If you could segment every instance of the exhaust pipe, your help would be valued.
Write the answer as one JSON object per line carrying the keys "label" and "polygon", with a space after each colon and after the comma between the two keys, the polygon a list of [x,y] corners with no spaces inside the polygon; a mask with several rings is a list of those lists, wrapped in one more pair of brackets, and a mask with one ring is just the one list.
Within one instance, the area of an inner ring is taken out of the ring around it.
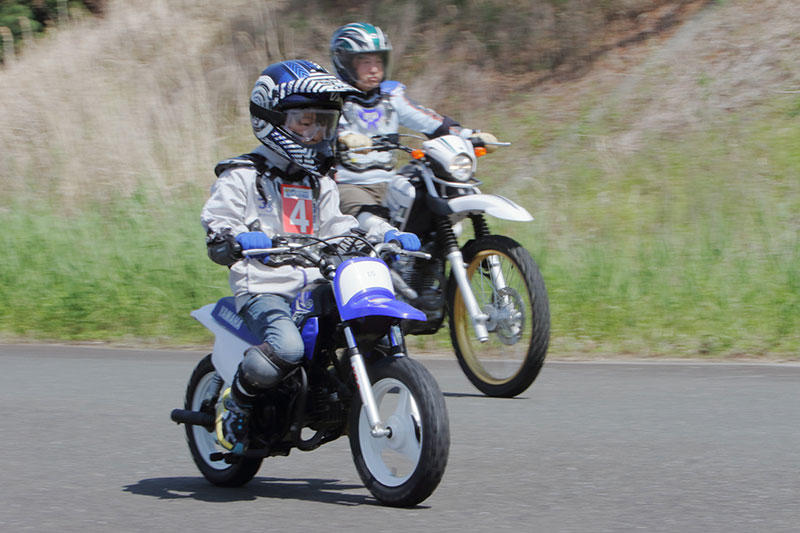
{"label": "exhaust pipe", "polygon": [[207,428],[213,428],[215,424],[214,416],[203,412],[180,409],[172,409],[170,416],[171,420],[179,424],[194,425],[203,426]]}

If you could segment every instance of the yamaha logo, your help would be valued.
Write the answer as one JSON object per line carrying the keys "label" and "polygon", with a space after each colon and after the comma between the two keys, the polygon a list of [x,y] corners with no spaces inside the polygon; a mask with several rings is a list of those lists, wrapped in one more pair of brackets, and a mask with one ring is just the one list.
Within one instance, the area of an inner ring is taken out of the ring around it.
{"label": "yamaha logo", "polygon": [[243,326],[243,319],[238,315],[229,309],[225,307],[220,307],[218,315],[219,318],[233,327],[238,330]]}

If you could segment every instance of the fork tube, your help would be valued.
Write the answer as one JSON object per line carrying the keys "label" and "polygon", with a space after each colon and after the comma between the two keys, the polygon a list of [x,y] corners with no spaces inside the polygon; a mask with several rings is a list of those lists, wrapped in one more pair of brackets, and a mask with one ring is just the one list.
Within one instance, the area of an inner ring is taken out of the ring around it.
{"label": "fork tube", "polygon": [[481,311],[480,307],[472,291],[461,251],[456,237],[453,231],[451,222],[447,216],[439,216],[436,221],[437,237],[437,242],[446,252],[446,257],[451,266],[451,272],[455,279],[460,291],[467,311],[469,315],[477,338],[482,343],[488,341],[488,329],[486,324],[489,317]]}
{"label": "fork tube", "polygon": [[493,255],[486,257],[487,264],[488,263],[493,286],[493,291],[496,292],[499,290],[504,289],[506,286],[499,257],[497,255]]}
{"label": "fork tube", "polygon": [[482,312],[472,291],[468,278],[462,255],[459,249],[447,254],[447,258],[451,266],[451,271],[455,278],[467,311],[470,316],[475,333],[479,341],[483,343],[488,340],[488,330],[486,323],[489,317]]}
{"label": "fork tube", "polygon": [[394,349],[392,355],[395,357],[404,357],[406,354],[406,350],[405,343],[402,331],[399,325],[395,324],[390,327],[389,336],[390,342]]}
{"label": "fork tube", "polygon": [[[485,259],[488,265],[491,278],[493,295],[497,296],[498,292],[506,287],[506,284],[499,259],[496,255],[491,255]],[[478,213],[469,215],[473,225],[474,232],[476,239],[489,236],[490,232],[488,225],[483,214]]]}
{"label": "fork tube", "polygon": [[350,363],[353,370],[361,399],[367,415],[373,437],[383,437],[391,435],[390,429],[385,428],[380,418],[370,381],[367,373],[363,358],[358,349],[355,339],[349,326],[344,326],[344,332],[348,347],[350,357]]}
{"label": "fork tube", "polygon": [[[500,290],[506,287],[506,285],[502,271],[500,261],[497,256],[492,255],[486,258],[488,264],[493,286],[493,291],[495,294]],[[469,217],[472,222],[476,239],[489,236],[490,232],[488,225],[483,214],[477,213],[475,214],[470,214]]]}

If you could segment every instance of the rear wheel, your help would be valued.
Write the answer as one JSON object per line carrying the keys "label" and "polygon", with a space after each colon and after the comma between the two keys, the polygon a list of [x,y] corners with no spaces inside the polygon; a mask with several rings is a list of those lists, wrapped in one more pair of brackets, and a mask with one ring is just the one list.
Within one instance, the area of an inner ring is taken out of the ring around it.
{"label": "rear wheel", "polygon": [[463,256],[471,289],[482,312],[488,316],[489,340],[483,343],[477,339],[460,290],[452,275],[448,285],[448,309],[451,340],[461,368],[473,385],[486,395],[497,397],[512,397],[526,390],[536,378],[543,364],[549,342],[550,320],[547,292],[538,266],[525,248],[511,238],[495,235],[489,235],[468,242],[463,249]]}
{"label": "rear wheel", "polygon": [[[195,425],[185,425],[187,441],[194,461],[205,478],[215,485],[231,487],[241,486],[250,481],[258,471],[262,462],[262,458],[243,458],[238,462],[229,464],[222,460],[214,461],[210,459],[210,453],[227,451],[218,444],[213,428]],[[185,401],[185,409],[203,412],[215,416],[215,407],[221,393],[223,381],[213,368],[210,353],[198,363],[189,381]]]}
{"label": "rear wheel", "polygon": [[449,453],[449,424],[444,397],[435,380],[423,365],[406,357],[382,359],[368,369],[380,418],[391,431],[389,437],[373,437],[366,413],[359,395],[355,396],[350,415],[349,432],[351,450],[358,473],[366,487],[378,500],[387,505],[401,507],[415,506],[432,494],[443,476]]}

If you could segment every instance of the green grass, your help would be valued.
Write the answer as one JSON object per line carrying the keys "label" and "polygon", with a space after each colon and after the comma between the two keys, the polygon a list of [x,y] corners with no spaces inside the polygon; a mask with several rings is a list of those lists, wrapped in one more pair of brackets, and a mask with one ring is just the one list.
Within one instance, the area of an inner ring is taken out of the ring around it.
{"label": "green grass", "polygon": [[[733,117],[724,128],[696,132],[677,139],[654,138],[635,154],[615,155],[615,161],[588,145],[571,146],[560,156],[565,162],[556,173],[529,190],[523,186],[512,196],[532,211],[537,220],[525,225],[491,220],[493,230],[514,236],[529,248],[545,276],[551,303],[553,337],[551,354],[622,353],[677,356],[772,355],[795,357],[800,351],[800,191],[797,175],[800,133],[791,116],[792,103],[764,109],[761,117]],[[56,206],[18,199],[0,212],[4,266],[0,273],[0,330],[5,336],[76,341],[155,342],[168,345],[207,343],[209,335],[188,316],[189,311],[228,293],[227,272],[207,259],[198,215],[206,193],[199,186],[166,198],[141,190],[126,198],[92,202],[66,216]],[[412,347],[441,348],[448,345],[445,333],[434,338],[415,340]],[[509,194],[490,172],[484,190]],[[489,157],[481,165],[492,168]]]}
{"label": "green grass", "polygon": [[[676,356],[774,355],[797,359],[800,345],[800,96],[770,91],[772,101],[750,100],[748,84],[716,79],[724,73],[711,60],[687,77],[671,61],[632,71],[634,77],[600,76],[591,85],[577,81],[518,93],[501,101],[442,110],[469,126],[485,129],[515,144],[479,161],[485,191],[506,195],[529,209],[537,219],[529,225],[490,220],[492,229],[522,241],[540,265],[550,294],[552,321],[551,355],[611,353]],[[247,2],[234,2],[212,13],[192,5],[144,10],[118,2],[105,18],[60,30],[26,49],[24,61],[0,72],[0,220],[0,339],[138,342],[178,345],[209,343],[209,334],[189,317],[189,311],[229,293],[226,270],[207,259],[199,215],[217,159],[246,151],[255,144],[247,122],[246,97],[258,68],[273,60],[260,39],[249,46],[228,38]],[[658,122],[665,103],[655,95],[677,92],[686,97],[688,127]],[[791,45],[774,51],[777,77],[754,68],[760,79],[774,80],[791,73]],[[412,347],[445,348],[450,344],[444,331],[437,336],[412,340]],[[309,18],[305,34],[332,30]],[[730,100],[711,98],[721,85],[732,91]],[[643,129],[633,148],[619,139]],[[400,79],[409,82],[414,66],[406,64]],[[723,59],[740,48],[717,50]],[[760,33],[773,26],[758,20]],[[320,56],[300,47],[298,55]],[[733,55],[740,61],[760,54]]]}
{"label": "green grass", "polygon": [[[750,113],[733,116],[726,123],[677,137],[654,137],[638,152],[627,155],[598,150],[587,140],[558,154],[563,163],[555,173],[541,178],[532,189],[518,186],[510,195],[531,210],[536,218],[521,234],[518,225],[493,225],[505,232],[515,232],[538,261],[548,283],[553,319],[553,349],[557,352],[623,352],[671,356],[779,354],[795,358],[800,350],[800,185],[800,131],[791,113],[796,103],[783,100]],[[500,176],[490,176],[488,190],[503,182]]]}
{"label": "green grass", "polygon": [[200,197],[173,205],[139,197],[91,205],[72,216],[58,215],[57,209],[18,204],[0,214],[0,223],[14,231],[3,232],[4,267],[0,272],[0,329],[6,336],[51,340],[61,339],[72,341],[104,340],[118,342],[154,342],[164,344],[194,344],[208,340],[203,328],[188,315],[190,311],[228,293],[226,270],[207,259],[199,217]]}

